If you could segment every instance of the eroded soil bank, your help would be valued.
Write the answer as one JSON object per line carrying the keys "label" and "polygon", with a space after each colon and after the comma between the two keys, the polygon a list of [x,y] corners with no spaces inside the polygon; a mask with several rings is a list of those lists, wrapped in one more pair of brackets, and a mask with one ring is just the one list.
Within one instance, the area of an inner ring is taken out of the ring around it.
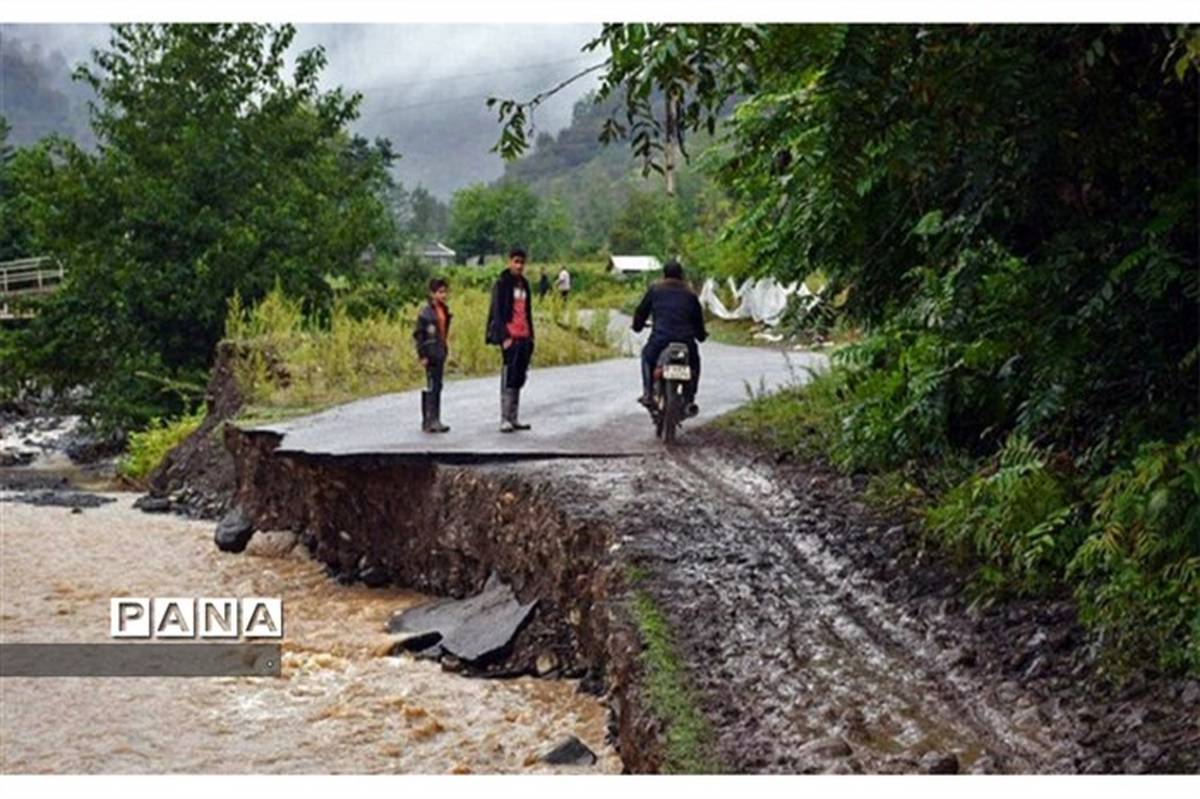
{"label": "eroded soil bank", "polygon": [[1042,602],[985,611],[966,608],[955,575],[934,561],[914,559],[908,530],[875,518],[858,501],[854,483],[813,466],[782,468],[712,434],[692,432],[672,453],[647,458],[547,461],[485,466],[442,466],[383,457],[317,458],[274,454],[277,436],[226,429],[238,474],[236,500],[262,530],[295,530],[317,558],[344,580],[399,584],[436,594],[463,596],[477,592],[493,570],[513,585],[521,601],[539,600],[534,619],[490,668],[506,674],[532,669],[538,656],[551,652],[560,674],[604,676],[615,742],[627,771],[660,771],[678,764],[679,707],[663,698],[661,665],[646,656],[646,607],[664,620],[702,724],[690,741],[712,769],[739,772],[1193,772],[1200,768],[1200,685],[1189,680],[1142,682],[1112,694],[1091,680],[1095,654],[1065,603]]}

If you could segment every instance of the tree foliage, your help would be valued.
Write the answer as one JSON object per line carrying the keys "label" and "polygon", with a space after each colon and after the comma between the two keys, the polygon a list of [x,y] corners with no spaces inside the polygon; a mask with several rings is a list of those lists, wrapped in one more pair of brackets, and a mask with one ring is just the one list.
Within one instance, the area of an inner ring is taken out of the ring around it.
{"label": "tree foliage", "polygon": [[95,408],[113,421],[161,415],[176,398],[162,389],[178,382],[197,384],[222,333],[227,299],[236,291],[252,302],[278,283],[289,292],[319,300],[330,293],[324,275],[353,274],[365,249],[386,246],[394,232],[382,195],[389,182],[386,170],[394,156],[386,140],[370,143],[345,131],[358,112],[359,96],[319,89],[318,80],[326,59],[320,47],[299,54],[292,75],[285,75],[285,54],[296,33],[291,26],[221,25],[115,25],[108,49],[94,51],[92,64],[80,67],[76,74],[97,92],[91,123],[100,144],[96,153],[85,152],[63,139],[43,143],[25,190],[33,205],[30,222],[40,251],[57,256],[68,268],[69,280],[24,336],[25,373],[55,388],[88,385]]}
{"label": "tree foliage", "polygon": [[565,254],[571,244],[571,221],[562,205],[555,201],[544,201],[525,183],[514,180],[504,180],[492,185],[476,184],[454,193],[450,205],[449,242],[464,259],[480,259],[489,254],[503,253],[513,246],[525,247],[531,258],[543,260],[557,258]]}
{"label": "tree foliage", "polygon": [[[609,25],[593,44],[612,52],[600,95],[624,91],[624,122],[608,131],[630,135],[634,154],[661,163],[664,137],[678,138],[712,126],[724,102],[737,102],[713,159],[714,174],[733,202],[728,233],[744,240],[758,269],[790,280],[820,269],[868,337],[839,356],[836,424],[827,437],[830,454],[847,469],[880,469],[967,455],[977,459],[981,470],[946,495],[930,519],[935,535],[977,558],[992,584],[1029,590],[1065,579],[1074,581],[1094,623],[1121,630],[1159,597],[1174,609],[1154,616],[1152,644],[1163,649],[1160,663],[1192,663],[1199,636],[1192,596],[1200,538],[1191,472],[1175,465],[1200,428],[1199,127],[1200,27],[1193,25],[905,25],[797,26]],[[673,100],[677,127],[652,101],[657,93]],[[1117,528],[1139,537],[1120,545]],[[510,116],[507,142],[520,144]]]}

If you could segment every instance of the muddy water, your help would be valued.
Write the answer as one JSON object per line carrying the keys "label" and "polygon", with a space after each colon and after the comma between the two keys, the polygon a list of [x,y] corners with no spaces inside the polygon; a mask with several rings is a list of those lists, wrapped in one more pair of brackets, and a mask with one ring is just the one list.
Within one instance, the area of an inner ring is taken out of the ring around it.
{"label": "muddy water", "polygon": [[[503,681],[472,680],[445,673],[436,664],[381,656],[391,642],[381,628],[390,612],[425,600],[413,593],[336,585],[298,547],[283,555],[225,555],[213,548],[211,523],[147,515],[131,508],[132,495],[111,493],[118,501],[77,515],[60,508],[0,502],[0,640],[7,642],[107,642],[110,596],[280,596],[286,619],[282,678],[11,678],[0,680],[0,766],[4,772],[194,772],[475,773],[559,771],[618,772],[621,762],[605,741],[605,710],[594,698],[575,694],[575,682],[525,679]],[[588,769],[549,767],[536,758],[568,735],[576,735],[601,757]]]}

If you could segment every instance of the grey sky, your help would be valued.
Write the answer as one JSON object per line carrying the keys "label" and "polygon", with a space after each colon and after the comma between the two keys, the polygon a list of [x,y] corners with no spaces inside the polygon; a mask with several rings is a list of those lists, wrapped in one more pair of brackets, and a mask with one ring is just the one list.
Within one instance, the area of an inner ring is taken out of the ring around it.
{"label": "grey sky", "polygon": [[[402,156],[396,174],[407,184],[423,183],[443,196],[468,182],[494,180],[503,170],[499,158],[487,152],[500,132],[493,114],[483,106],[488,95],[526,98],[601,59],[602,55],[581,53],[581,47],[598,32],[598,24],[549,25],[300,24],[293,50],[324,45],[329,63],[322,79],[326,86],[340,85],[364,94],[361,119],[353,126],[364,135],[389,137]],[[0,37],[38,43],[45,52],[60,50],[72,66],[88,58],[91,48],[107,44],[108,26],[65,24],[0,26]],[[569,122],[572,105],[596,81],[590,76],[548,101],[537,113],[537,128],[555,132]]]}

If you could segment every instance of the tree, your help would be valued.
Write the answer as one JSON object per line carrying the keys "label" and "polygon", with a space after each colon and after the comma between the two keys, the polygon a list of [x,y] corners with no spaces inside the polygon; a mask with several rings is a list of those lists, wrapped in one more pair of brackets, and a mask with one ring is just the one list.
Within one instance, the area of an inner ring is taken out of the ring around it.
{"label": "tree", "polygon": [[422,186],[417,186],[411,194],[409,199],[411,210],[411,230],[414,236],[421,239],[432,240],[439,239],[446,235],[449,222],[449,207]]}
{"label": "tree", "polygon": [[623,210],[616,220],[609,237],[609,249],[615,253],[653,254],[664,260],[678,254],[681,238],[681,217],[678,205],[660,193],[650,190],[639,190],[630,194]]}
{"label": "tree", "polygon": [[[513,246],[521,246],[531,250],[536,242],[544,246],[552,246],[548,237],[562,219],[542,220],[544,226],[539,229],[539,220],[542,210],[539,198],[526,184],[516,181],[503,181],[492,186],[476,184],[456,192],[451,199],[449,237],[451,246],[465,258],[481,258],[487,254],[504,251]],[[541,253],[531,251],[531,257],[544,257]]]}
{"label": "tree", "polygon": [[370,246],[385,246],[394,233],[382,196],[390,181],[386,169],[395,156],[386,140],[370,143],[345,131],[357,114],[360,96],[320,90],[318,80],[326,59],[320,47],[299,54],[293,75],[284,75],[284,55],[295,36],[291,25],[114,25],[109,49],[94,52],[94,63],[76,71],[98,94],[91,121],[100,144],[97,154],[86,153],[64,140],[51,141],[43,151],[41,179],[30,187],[41,247],[67,265],[69,280],[27,332],[28,374],[59,389],[82,383],[92,388],[93,408],[113,421],[131,421],[178,406],[178,399],[161,387],[181,381],[199,383],[222,331],[227,300],[236,291],[251,303],[278,282],[287,293],[321,304],[330,296],[324,274],[354,274],[361,254]]}

